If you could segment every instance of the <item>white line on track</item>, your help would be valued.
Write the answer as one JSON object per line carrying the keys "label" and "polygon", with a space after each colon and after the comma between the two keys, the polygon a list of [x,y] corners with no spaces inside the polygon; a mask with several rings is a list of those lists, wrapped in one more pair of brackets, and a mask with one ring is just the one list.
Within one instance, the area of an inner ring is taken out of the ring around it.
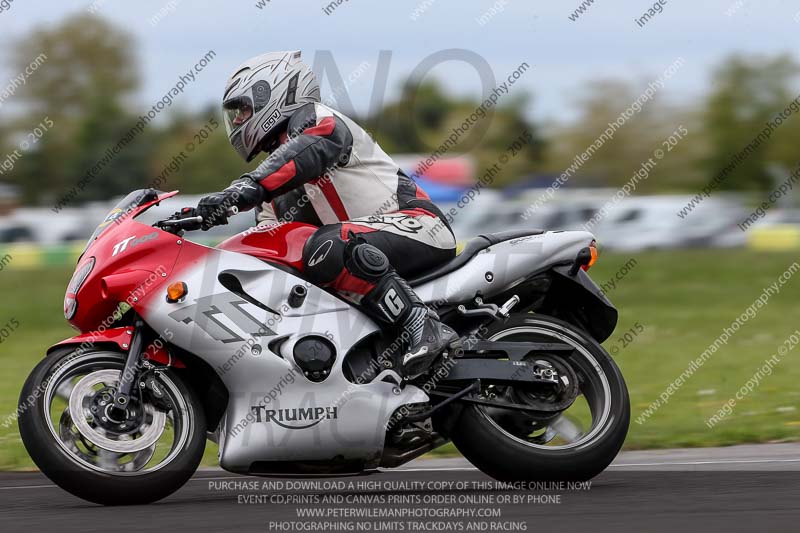
{"label": "white line on track", "polygon": [[727,460],[705,461],[668,462],[634,463],[611,464],[608,468],[623,467],[665,466],[681,466],[702,465],[725,464],[753,464],[776,463],[783,463],[800,462],[800,459],[744,459],[742,460]]}
{"label": "white line on track", "polygon": [[16,486],[4,487],[0,487],[0,490],[6,490],[27,489],[50,488],[57,488],[57,485],[28,485],[24,486]]}
{"label": "white line on track", "polygon": [[[684,466],[703,465],[726,464],[756,464],[779,463],[791,463],[800,462],[800,458],[796,459],[757,459],[735,460],[699,461],[669,462],[632,463],[612,464],[608,468],[662,466]],[[382,469],[381,472],[389,473],[394,472],[436,472],[459,471],[478,471],[473,467],[448,467],[444,468],[412,468]],[[194,477],[188,481],[207,481],[240,480],[244,478],[258,476],[249,476],[240,475],[236,476],[208,477]],[[56,485],[50,484],[44,485],[28,485],[0,487],[0,491],[5,490],[40,489],[43,488],[58,488]]]}
{"label": "white line on track", "polygon": [[404,468],[400,468],[392,469],[381,469],[380,471],[385,473],[400,472],[434,472],[457,471],[477,471],[478,469],[474,467],[455,467],[433,468]]}
{"label": "white line on track", "polygon": [[[0,487],[0,490],[32,489],[49,488],[58,488],[57,485],[51,484],[45,485],[24,485],[16,486]],[[240,480],[248,476],[231,476],[227,477],[206,477],[192,478],[188,481],[199,481],[222,480],[234,480],[238,479]]]}
{"label": "white line on track", "polygon": [[[632,467],[663,466],[681,466],[727,464],[757,464],[780,463],[787,463],[800,462],[800,458],[795,459],[760,459],[724,460],[690,461],[660,462],[636,463],[628,463],[612,464],[607,468]],[[404,468],[381,470],[385,472],[427,472],[450,471],[475,471],[479,469],[472,467],[451,467],[449,468]]]}

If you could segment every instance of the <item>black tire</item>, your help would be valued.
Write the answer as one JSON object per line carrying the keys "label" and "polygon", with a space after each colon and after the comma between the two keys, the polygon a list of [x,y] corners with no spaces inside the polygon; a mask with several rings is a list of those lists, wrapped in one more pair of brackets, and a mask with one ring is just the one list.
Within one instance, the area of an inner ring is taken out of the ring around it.
{"label": "black tire", "polygon": [[452,440],[456,447],[472,464],[491,477],[503,481],[550,481],[554,480],[575,481],[588,480],[602,472],[615,458],[623,444],[628,431],[630,416],[629,396],[622,374],[608,353],[585,332],[568,323],[546,316],[529,314],[511,316],[508,321],[491,326],[484,337],[488,338],[511,328],[531,326],[557,332],[578,342],[594,357],[607,377],[611,393],[609,417],[604,429],[594,439],[573,449],[549,449],[533,447],[511,437],[498,429],[478,406],[465,404],[451,433]]}
{"label": "black tire", "polygon": [[[24,384],[20,398],[19,430],[25,447],[34,462],[46,476],[63,489],[82,499],[104,505],[132,505],[152,503],[173,493],[186,483],[195,472],[203,456],[206,438],[206,425],[203,410],[195,392],[184,384],[179,376],[167,369],[163,372],[182,394],[188,408],[189,434],[182,448],[174,459],[162,469],[137,475],[118,475],[91,470],[74,459],[61,447],[49,429],[44,398],[45,381],[57,365],[75,352],[71,348],[67,348],[54,351],[35,367]],[[85,352],[81,357],[102,354],[110,359],[117,359],[124,366],[125,354],[97,350]]]}

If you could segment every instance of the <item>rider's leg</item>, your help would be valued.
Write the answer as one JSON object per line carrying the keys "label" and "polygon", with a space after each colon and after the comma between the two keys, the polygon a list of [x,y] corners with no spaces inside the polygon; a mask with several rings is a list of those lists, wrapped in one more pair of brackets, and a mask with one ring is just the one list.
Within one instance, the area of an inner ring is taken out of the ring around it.
{"label": "rider's leg", "polygon": [[[426,235],[439,219],[425,220],[432,215],[408,212],[324,226],[309,239],[304,248],[305,273],[316,283],[334,288],[340,295],[357,304],[375,320],[385,324],[399,326],[400,334],[408,347],[401,360],[402,373],[411,379],[426,371],[446,346],[459,338],[453,330],[440,322],[437,315],[425,305],[398,271],[408,271],[411,275],[432,268],[454,256],[455,242],[447,226],[432,235]],[[437,238],[436,233],[445,233]]]}

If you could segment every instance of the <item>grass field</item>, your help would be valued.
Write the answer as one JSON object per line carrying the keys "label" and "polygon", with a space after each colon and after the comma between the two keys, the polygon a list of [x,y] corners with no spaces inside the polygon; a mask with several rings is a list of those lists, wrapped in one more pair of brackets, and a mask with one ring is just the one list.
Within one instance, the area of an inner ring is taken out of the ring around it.
{"label": "grass field", "polygon": [[[787,282],[722,346],[673,393],[667,402],[640,424],[635,421],[699,355],[715,341],[797,258],[788,254],[766,254],[747,251],[695,251],[638,253],[633,263],[630,256],[603,254],[591,273],[598,283],[604,283],[626,271],[607,294],[621,311],[617,333],[604,344],[620,364],[631,392],[632,421],[627,448],[727,445],[737,443],[800,439],[800,375],[800,347],[786,354],[771,374],[763,378],[758,387],[738,402],[732,414],[710,429],[705,423],[748,381],[789,335],[800,328],[800,272]],[[62,318],[63,292],[71,272],[66,269],[50,269],[0,272],[3,303],[0,313],[0,336],[4,326],[8,334],[0,344],[0,469],[28,468],[32,465],[21,443],[15,423],[3,428],[2,424],[15,409],[22,382],[50,344],[74,334]],[[210,445],[205,462],[213,465],[215,452]]]}

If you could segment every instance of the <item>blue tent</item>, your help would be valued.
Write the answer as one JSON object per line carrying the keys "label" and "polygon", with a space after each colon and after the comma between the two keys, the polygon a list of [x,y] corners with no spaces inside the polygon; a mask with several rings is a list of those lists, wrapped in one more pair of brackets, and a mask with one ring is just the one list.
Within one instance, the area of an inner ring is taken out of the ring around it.
{"label": "blue tent", "polygon": [[420,176],[412,176],[418,184],[431,198],[434,203],[439,202],[445,203],[448,202],[457,202],[468,188],[461,186],[455,186],[433,181]]}

